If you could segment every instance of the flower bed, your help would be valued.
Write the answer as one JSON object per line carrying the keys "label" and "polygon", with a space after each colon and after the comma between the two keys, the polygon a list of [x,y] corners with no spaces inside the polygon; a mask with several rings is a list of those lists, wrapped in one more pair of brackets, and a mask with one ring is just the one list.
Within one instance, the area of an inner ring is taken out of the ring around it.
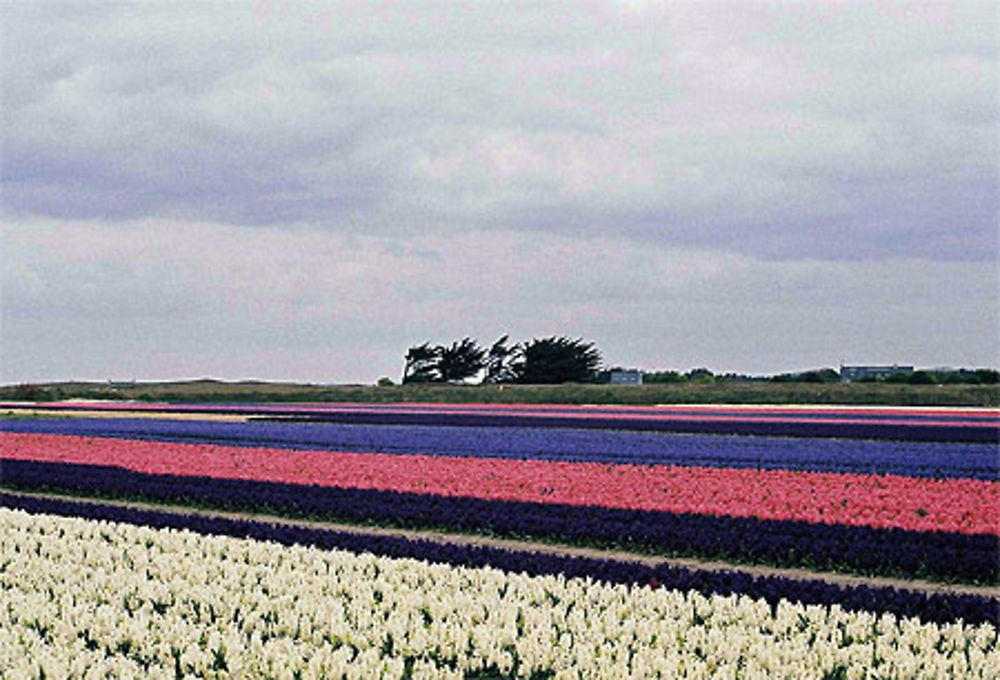
{"label": "flower bed", "polygon": [[360,424],[251,422],[243,423],[161,419],[113,418],[0,419],[0,431],[95,436],[228,445],[388,453],[408,453],[485,458],[543,460],[646,465],[651,464],[785,470],[1000,480],[1000,458],[995,445],[983,444],[699,435],[612,430],[549,429],[537,427],[432,427],[416,425],[377,426]]}
{"label": "flower bed", "polygon": [[445,526],[458,530],[549,537],[576,543],[622,544],[646,550],[831,569],[851,569],[863,572],[911,575],[992,583],[1000,579],[1000,543],[995,535],[911,531],[838,525],[615,509],[593,506],[577,506],[488,500],[484,499],[219,478],[135,473],[118,467],[25,461],[9,459],[3,462],[4,483],[31,489],[46,488],[85,494],[94,494],[309,516],[416,526]]}
{"label": "flower bed", "polygon": [[111,404],[54,403],[39,406],[53,411],[70,410],[129,411],[159,413],[214,413],[301,419],[314,422],[337,422],[361,424],[407,424],[445,426],[533,427],[618,429],[771,436],[826,437],[993,443],[1000,441],[1000,414],[996,410],[883,408],[879,409],[756,407],[750,408],[686,407],[619,407],[510,405],[372,404],[228,404],[221,405]]}
{"label": "flower bed", "polygon": [[490,569],[471,569],[213,536],[0,510],[0,525],[8,559],[0,576],[6,603],[0,610],[0,664],[15,676],[78,677],[113,674],[149,677],[262,677],[281,674],[303,677],[545,677],[569,669],[588,677],[704,677],[724,675],[812,678],[875,674],[886,677],[996,677],[1000,671],[996,624],[935,623],[821,606],[674,590],[615,586],[558,576],[528,576]]}
{"label": "flower bed", "polygon": [[1000,483],[967,479],[921,479],[904,477],[668,466],[611,465],[530,460],[505,460],[435,456],[310,452],[297,450],[186,444],[0,432],[4,459],[114,466],[138,473],[236,479],[504,501],[558,504],[669,513],[683,513],[882,528],[996,535],[996,517],[1000,516]]}

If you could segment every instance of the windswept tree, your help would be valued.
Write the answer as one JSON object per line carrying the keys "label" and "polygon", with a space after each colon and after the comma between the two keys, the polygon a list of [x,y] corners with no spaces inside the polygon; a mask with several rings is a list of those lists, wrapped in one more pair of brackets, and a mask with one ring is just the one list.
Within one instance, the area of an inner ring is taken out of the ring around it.
{"label": "windswept tree", "polygon": [[505,334],[490,347],[485,357],[485,371],[484,382],[492,384],[514,382],[517,377],[513,364],[520,346],[507,344],[509,336]]}
{"label": "windswept tree", "polygon": [[405,356],[405,365],[402,383],[417,383],[436,382],[441,380],[438,368],[438,359],[441,351],[441,347],[431,346],[427,341],[421,345],[411,347]]}
{"label": "windswept tree", "polygon": [[518,359],[513,365],[517,382],[529,384],[555,384],[567,382],[586,382],[593,379],[601,364],[601,356],[595,344],[565,337],[535,338],[523,345],[518,353]]}
{"label": "windswept tree", "polygon": [[410,348],[406,356],[402,383],[460,382],[473,377],[485,368],[484,383],[557,384],[567,382],[586,382],[594,380],[601,364],[601,356],[594,344],[566,337],[537,338],[525,343],[508,345],[508,335],[503,335],[487,350],[480,347],[474,339],[467,337],[448,346],[433,346],[426,342]]}
{"label": "windswept tree", "polygon": [[448,347],[439,347],[437,357],[437,372],[440,380],[447,382],[458,382],[474,376],[485,367],[484,359],[487,351],[480,347],[474,339],[467,337],[460,341],[454,342]]}

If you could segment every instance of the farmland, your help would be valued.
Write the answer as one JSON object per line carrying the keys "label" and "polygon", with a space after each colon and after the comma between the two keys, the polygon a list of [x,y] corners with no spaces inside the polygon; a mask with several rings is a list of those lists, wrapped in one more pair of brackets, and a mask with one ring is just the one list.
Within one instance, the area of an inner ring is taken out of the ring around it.
{"label": "farmland", "polygon": [[11,596],[0,642],[0,662],[27,677],[120,674],[171,677],[678,677],[994,677],[999,673],[1000,563],[1000,413],[991,409],[512,405],[407,403],[185,404],[72,403],[0,406],[0,465],[4,558],[0,584]]}

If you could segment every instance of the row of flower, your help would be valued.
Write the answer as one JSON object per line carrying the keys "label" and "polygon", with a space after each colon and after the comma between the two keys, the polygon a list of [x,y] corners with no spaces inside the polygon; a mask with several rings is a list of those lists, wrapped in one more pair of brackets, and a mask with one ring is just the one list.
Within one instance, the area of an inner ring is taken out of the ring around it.
{"label": "row of flower", "polygon": [[845,611],[842,607],[769,602],[738,595],[708,597],[693,591],[601,584],[588,579],[518,574],[487,568],[465,568],[257,541],[0,510],[5,561],[0,576],[6,604],[0,611],[0,663],[12,677],[283,677],[409,678],[521,677],[594,678],[709,677],[997,677],[1000,673],[1000,648],[996,623],[936,624],[889,614]]}
{"label": "row of flower", "polygon": [[728,409],[684,407],[602,407],[514,405],[394,404],[296,404],[163,405],[58,403],[39,406],[51,410],[62,409],[178,413],[235,414],[304,419],[319,422],[340,422],[382,424],[553,427],[618,429],[728,434],[888,439],[996,443],[1000,434],[1000,413],[996,410],[885,409],[755,408]]}
{"label": "row of flower", "polygon": [[590,429],[551,429],[536,427],[431,427],[415,425],[384,426],[330,423],[301,424],[274,422],[230,422],[137,418],[0,419],[0,431],[95,436],[213,444],[363,452],[400,453],[506,459],[531,459],[618,464],[745,468],[992,480],[1000,480],[1000,458],[995,445],[987,444],[721,436]]}
{"label": "row of flower", "polygon": [[[606,405],[465,403],[455,404],[423,402],[391,403],[313,403],[302,404],[229,404],[222,407],[227,410],[236,407],[256,412],[263,407],[270,413],[324,413],[348,410],[363,411],[416,412],[487,413],[534,415],[572,415],[582,417],[623,417],[632,416],[664,418],[747,419],[769,419],[826,421],[830,419],[891,422],[899,421],[962,424],[989,422],[997,424],[1000,414],[996,409],[935,407],[865,406],[859,407],[841,406],[789,405]],[[135,408],[144,408],[139,403]]]}
{"label": "row of flower", "polygon": [[404,454],[368,454],[190,444],[118,439],[95,439],[76,436],[1,432],[4,459],[113,466],[144,474],[197,476],[492,500],[585,506],[667,513],[684,513],[883,528],[997,535],[996,517],[1000,516],[1000,483],[970,479],[939,479],[769,470],[666,466],[616,465],[538,460],[512,460]]}
{"label": "row of flower", "polygon": [[[601,416],[708,417],[737,419],[774,418],[801,420],[851,419],[875,421],[949,422],[956,423],[991,422],[997,425],[1000,414],[997,408],[816,405],[772,405],[662,404],[658,405],[525,403],[361,402],[318,402],[176,403],[96,401],[75,400],[67,402],[30,403],[32,409],[109,411],[268,414],[275,415],[318,414],[345,411],[427,412],[529,414],[567,414],[585,417]],[[9,409],[25,408],[25,402],[0,401],[0,408]]]}
{"label": "row of flower", "polygon": [[401,534],[346,530],[297,523],[293,520],[277,521],[138,507],[132,505],[0,492],[3,506],[39,514],[50,514],[132,524],[148,527],[191,530],[198,533],[269,541],[285,545],[300,545],[401,558],[409,558],[462,567],[491,567],[517,573],[587,578],[604,583],[697,591],[705,595],[742,595],[765,600],[775,608],[782,600],[827,606],[837,605],[848,611],[863,611],[918,618],[928,622],[1000,623],[1000,602],[980,589],[969,592],[958,590],[925,591],[882,585],[845,584],[808,578],[760,574],[728,569],[699,569],[670,564],[571,554],[560,551],[544,551],[435,540]]}
{"label": "row of flower", "polygon": [[[101,495],[270,512],[299,516],[332,518],[410,526],[446,526],[456,530],[549,537],[574,543],[624,544],[628,547],[669,554],[692,555],[793,566],[805,566],[994,583],[1000,578],[1000,542],[995,534],[970,534],[940,531],[924,532],[832,524],[619,509],[605,507],[507,501],[351,488],[181,475],[147,474],[104,465],[84,465],[9,458],[3,460],[3,484],[28,489],[46,488],[86,495]],[[87,446],[98,454],[109,440],[91,440]]]}
{"label": "row of flower", "polygon": [[859,438],[922,441],[997,443],[1000,430],[996,422],[959,422],[944,420],[914,422],[909,420],[877,420],[846,418],[818,418],[806,419],[779,417],[737,418],[725,416],[707,417],[652,415],[609,415],[596,413],[538,414],[457,411],[436,408],[428,411],[350,410],[329,410],[324,412],[283,418],[307,422],[337,422],[374,424],[465,425],[469,426],[622,429],[630,430],[768,436]]}

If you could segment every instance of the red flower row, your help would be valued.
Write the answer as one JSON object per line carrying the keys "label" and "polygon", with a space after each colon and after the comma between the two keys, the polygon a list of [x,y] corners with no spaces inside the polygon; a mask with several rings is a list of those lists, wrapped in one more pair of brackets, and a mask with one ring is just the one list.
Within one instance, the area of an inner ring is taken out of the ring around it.
{"label": "red flower row", "polygon": [[115,466],[143,473],[229,478],[503,500],[716,515],[914,530],[999,534],[996,518],[1000,516],[1000,482],[966,479],[937,479],[749,469],[622,465],[590,463],[288,450],[1,432],[0,458]]}

